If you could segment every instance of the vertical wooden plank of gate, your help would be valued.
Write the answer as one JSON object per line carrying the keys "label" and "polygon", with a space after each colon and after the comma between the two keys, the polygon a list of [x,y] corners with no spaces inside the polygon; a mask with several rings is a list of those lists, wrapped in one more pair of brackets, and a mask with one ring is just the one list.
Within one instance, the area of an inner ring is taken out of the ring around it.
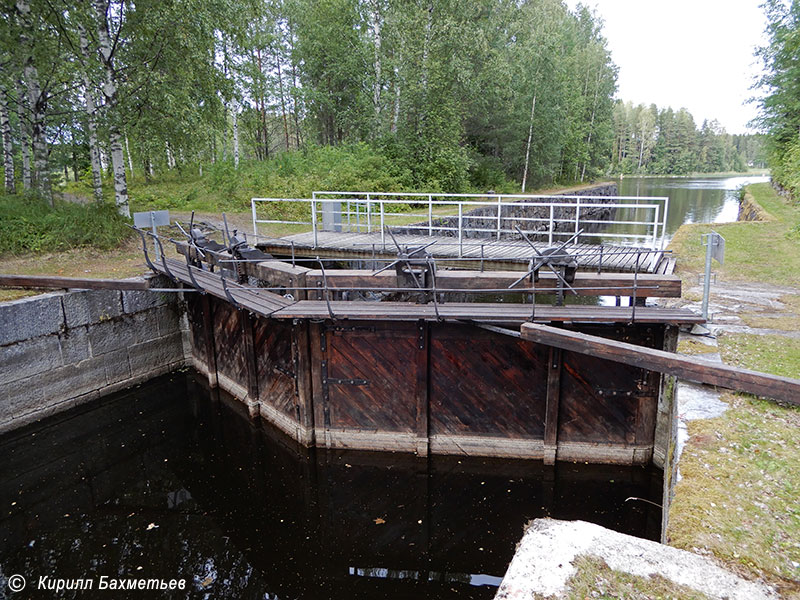
{"label": "vertical wooden plank of gate", "polygon": [[209,384],[212,388],[217,387],[218,383],[217,366],[215,351],[214,334],[213,305],[209,294],[203,294],[201,302],[202,322],[202,334],[204,339],[205,351],[205,362]]}
{"label": "vertical wooden plank of gate", "polygon": [[258,366],[256,362],[253,315],[247,310],[240,311],[243,343],[242,348],[245,370],[247,386],[247,404],[251,418],[258,415],[259,388],[258,385]]}
{"label": "vertical wooden plank of gate", "polygon": [[314,411],[312,380],[312,369],[311,348],[309,340],[309,323],[305,320],[294,320],[293,325],[293,332],[294,340],[293,349],[295,357],[295,369],[297,392],[296,417],[299,424],[297,440],[304,445],[314,445]]}
{"label": "vertical wooden plank of gate", "polygon": [[311,377],[313,404],[313,418],[316,445],[323,441],[326,446],[330,446],[330,438],[327,433],[331,424],[326,419],[327,401],[324,390],[327,386],[323,381],[322,364],[326,354],[323,350],[324,332],[324,323],[309,322],[309,342],[311,361]]}
{"label": "vertical wooden plank of gate", "polygon": [[429,405],[428,381],[429,365],[429,328],[424,320],[418,320],[417,325],[416,379],[416,427],[417,445],[416,452],[419,457],[428,457],[429,449],[429,429],[428,425]]}
{"label": "vertical wooden plank of gate", "polygon": [[557,449],[558,420],[560,396],[561,376],[561,349],[550,347],[549,354],[547,392],[544,435],[544,464],[549,465],[555,464]]}

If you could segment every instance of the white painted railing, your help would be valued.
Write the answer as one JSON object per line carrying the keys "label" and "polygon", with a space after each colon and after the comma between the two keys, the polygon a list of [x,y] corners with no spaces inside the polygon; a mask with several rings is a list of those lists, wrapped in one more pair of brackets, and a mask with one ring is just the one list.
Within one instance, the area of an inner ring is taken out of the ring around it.
{"label": "white painted railing", "polygon": [[[663,249],[669,204],[668,197],[579,196],[440,194],[317,191],[309,199],[251,198],[253,232],[258,236],[258,224],[307,226],[313,233],[314,247],[318,245],[319,232],[326,231],[365,233],[380,232],[382,246],[386,244],[385,229],[389,227],[410,230],[419,235],[452,237],[462,247],[465,238],[476,241],[515,235],[517,226],[530,237],[552,244],[568,239],[581,230],[585,230],[574,242],[594,243],[604,241],[622,245],[636,245],[656,249]],[[284,205],[308,205],[303,211],[278,209],[268,211],[280,215],[301,212],[303,217],[292,220],[284,218],[265,218],[259,215],[259,205]],[[616,209],[616,213],[622,212],[627,218],[592,218],[592,208]],[[536,212],[538,216],[520,216],[526,210]]]}

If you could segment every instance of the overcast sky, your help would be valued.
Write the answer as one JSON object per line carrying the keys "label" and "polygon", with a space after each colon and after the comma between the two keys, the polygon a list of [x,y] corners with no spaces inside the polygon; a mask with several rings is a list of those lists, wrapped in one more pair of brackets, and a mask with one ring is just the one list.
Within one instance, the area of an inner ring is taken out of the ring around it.
{"label": "overcast sky", "polygon": [[[747,122],[756,115],[755,105],[745,103],[754,93],[750,88],[760,68],[753,54],[755,47],[764,43],[764,17],[759,5],[762,0],[584,0],[584,4],[594,9],[604,22],[603,30],[614,61],[619,67],[617,98],[635,103],[656,104],[661,108],[672,106],[675,110],[685,106],[693,115],[698,126],[706,119],[717,119],[729,133],[746,133]],[[568,6],[573,10],[579,0],[566,0]]]}

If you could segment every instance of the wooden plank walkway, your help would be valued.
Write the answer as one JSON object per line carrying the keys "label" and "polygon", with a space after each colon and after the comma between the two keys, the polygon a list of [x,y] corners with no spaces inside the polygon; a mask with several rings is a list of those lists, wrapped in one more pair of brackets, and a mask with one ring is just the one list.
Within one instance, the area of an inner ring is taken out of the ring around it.
{"label": "wooden plank walkway", "polygon": [[228,295],[242,308],[262,316],[281,319],[343,319],[367,321],[473,321],[485,323],[520,325],[525,322],[628,323],[632,321],[646,323],[690,324],[705,322],[703,318],[688,310],[656,307],[616,307],[573,305],[562,306],[536,305],[534,319],[531,304],[492,303],[469,303],[419,304],[408,302],[381,302],[306,300],[293,302],[269,291],[246,287],[226,280],[227,295],[219,275],[193,268],[190,274],[185,262],[167,258],[166,270],[162,261],[154,262],[155,269],[163,273],[169,272],[182,283],[194,287],[192,276],[203,291],[230,302]]}
{"label": "wooden plank walkway", "polygon": [[[380,232],[364,233],[318,231],[315,247],[313,231],[259,242],[257,247],[273,254],[288,254],[293,244],[295,255],[309,257],[342,258],[352,257],[389,259],[396,257],[396,249],[389,234],[383,240]],[[493,266],[502,265],[506,268],[524,268],[535,254],[524,240],[465,238],[460,248],[457,238],[441,236],[395,234],[395,238],[401,246],[420,246],[435,242],[428,250],[434,257],[455,262],[460,261],[466,266],[485,262]],[[576,258],[580,269],[599,269],[614,272],[634,272],[637,268],[637,254],[639,273],[664,273],[667,256],[660,253],[653,253],[649,248],[628,246],[589,244],[578,243],[567,246],[566,250]],[[548,247],[546,243],[534,242],[537,248],[542,250]]]}

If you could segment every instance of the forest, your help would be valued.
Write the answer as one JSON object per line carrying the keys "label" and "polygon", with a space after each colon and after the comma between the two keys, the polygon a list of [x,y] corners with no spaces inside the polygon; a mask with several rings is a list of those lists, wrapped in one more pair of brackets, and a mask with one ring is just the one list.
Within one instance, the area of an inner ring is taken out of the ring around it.
{"label": "forest", "polygon": [[785,2],[781,0],[766,0],[763,5],[767,19],[768,44],[758,49],[757,55],[765,69],[756,86],[761,95],[757,99],[760,111],[757,123],[761,129],[767,132],[766,152],[773,182],[784,188],[796,199],[800,198],[800,50],[800,2],[796,0]]}
{"label": "forest", "polygon": [[383,189],[524,191],[555,183],[581,182],[616,173],[680,173],[740,170],[761,164],[759,137],[729,135],[714,121],[697,126],[688,111],[631,105],[615,98],[617,72],[602,32],[602,22],[584,5],[572,12],[559,0],[186,0],[5,0],[0,33],[0,113],[6,193],[25,190],[52,202],[54,184],[70,179],[87,181],[99,201],[105,186],[112,186],[119,214],[129,215],[129,179],[153,180],[171,173],[226,173],[232,179],[242,164],[269,163],[276,172],[283,165],[309,164],[308,157],[325,156],[331,169],[365,167],[384,174],[369,181]]}

